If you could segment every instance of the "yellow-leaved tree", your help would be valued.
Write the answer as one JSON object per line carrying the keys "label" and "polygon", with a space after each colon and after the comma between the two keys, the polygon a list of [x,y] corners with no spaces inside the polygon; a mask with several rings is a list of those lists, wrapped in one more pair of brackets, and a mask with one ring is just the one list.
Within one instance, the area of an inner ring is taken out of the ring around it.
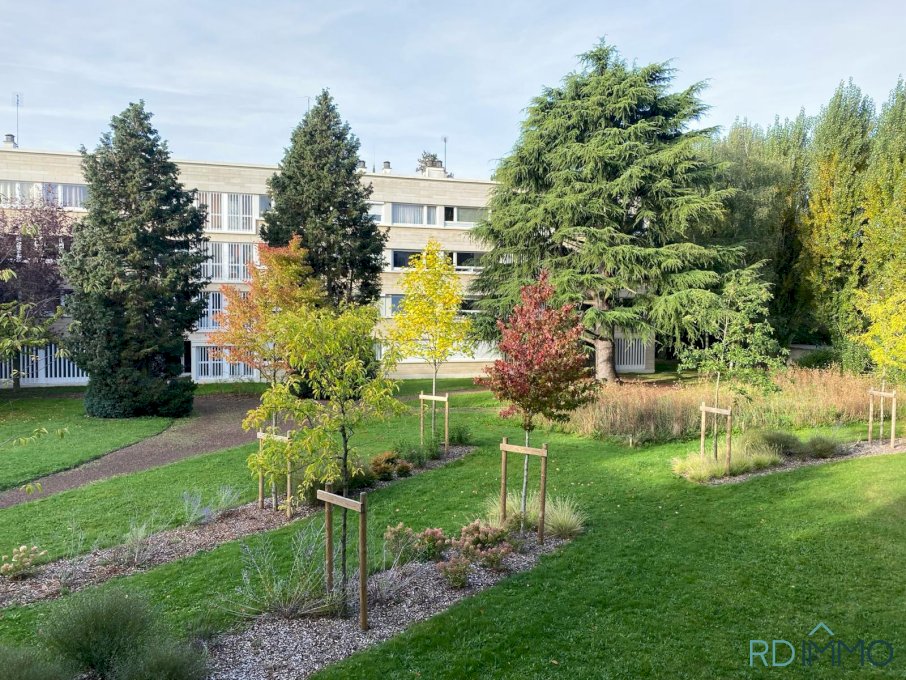
{"label": "yellow-leaved tree", "polygon": [[868,328],[859,338],[868,349],[872,359],[885,378],[889,369],[897,372],[906,371],[906,286],[900,281],[898,286],[887,295],[869,302],[866,295],[862,297],[863,303],[861,307],[869,322]]}
{"label": "yellow-leaved tree", "polygon": [[[470,321],[462,316],[461,309],[463,298],[462,282],[456,273],[453,262],[442,252],[440,243],[432,239],[421,254],[412,257],[400,281],[403,297],[395,314],[393,327],[387,332],[392,349],[398,356],[420,358],[431,366],[433,371],[432,394],[436,395],[437,376],[440,368],[455,353],[472,354],[473,346],[469,337]],[[434,409],[432,409],[432,434],[434,429]]]}

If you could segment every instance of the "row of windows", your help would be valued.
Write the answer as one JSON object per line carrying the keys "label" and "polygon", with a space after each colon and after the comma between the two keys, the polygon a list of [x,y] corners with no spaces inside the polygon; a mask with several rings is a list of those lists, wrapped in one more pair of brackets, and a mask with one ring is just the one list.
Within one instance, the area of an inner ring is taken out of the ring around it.
{"label": "row of windows", "polygon": [[6,180],[0,180],[0,205],[7,206],[14,206],[18,204],[37,202],[53,203],[68,208],[83,208],[88,195],[87,186],[80,184],[71,184],[44,182],[26,182]]}
{"label": "row of windows", "polygon": [[255,369],[245,363],[229,363],[229,349],[224,351],[224,356],[218,356],[217,347],[204,345],[197,345],[193,346],[194,355],[195,379],[242,378],[255,378]]}
{"label": "row of windows", "polygon": [[[396,225],[456,226],[461,225],[472,225],[485,219],[488,211],[484,208],[459,206],[444,206],[404,203],[392,203],[390,211],[390,223]],[[384,204],[371,204],[369,214],[379,223],[385,223]]]}
{"label": "row of windows", "polygon": [[[380,297],[378,305],[381,316],[385,318],[389,318],[395,315],[399,310],[401,304],[405,296],[401,294],[389,294]],[[477,313],[476,299],[467,298],[462,301],[460,309],[461,313],[466,314],[472,314]]]}
{"label": "row of windows", "polygon": [[[447,251],[445,254],[453,263],[456,269],[460,271],[466,271],[480,267],[480,258],[484,253],[479,252],[451,251]],[[408,267],[411,259],[412,258],[421,254],[421,251],[411,250],[391,250],[389,260],[391,269],[402,269]]]}
{"label": "row of windows", "polygon": [[256,232],[256,220],[268,210],[271,202],[267,196],[254,194],[211,192],[213,191],[198,191],[196,197],[196,204],[206,206],[206,229],[213,231],[226,231],[252,233]]}
{"label": "row of windows", "polygon": [[204,244],[203,251],[209,258],[202,265],[202,275],[215,281],[249,281],[249,265],[257,262],[257,243],[247,243],[210,242]]}

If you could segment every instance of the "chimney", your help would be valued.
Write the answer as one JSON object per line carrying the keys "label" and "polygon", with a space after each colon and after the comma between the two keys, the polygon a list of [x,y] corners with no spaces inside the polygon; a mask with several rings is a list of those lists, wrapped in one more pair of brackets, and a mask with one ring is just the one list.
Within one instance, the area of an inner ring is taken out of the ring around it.
{"label": "chimney", "polygon": [[357,171],[361,172],[365,172],[367,169],[365,160],[359,159],[357,163]]}
{"label": "chimney", "polygon": [[425,169],[425,176],[429,178],[445,178],[446,176],[442,161],[436,160],[427,165]]}
{"label": "chimney", "polygon": [[6,134],[3,141],[2,146],[5,149],[15,149],[19,147],[16,142],[15,135],[11,134]]}
{"label": "chimney", "polygon": [[391,165],[390,161],[384,161],[383,164],[382,173],[385,174],[391,174]]}

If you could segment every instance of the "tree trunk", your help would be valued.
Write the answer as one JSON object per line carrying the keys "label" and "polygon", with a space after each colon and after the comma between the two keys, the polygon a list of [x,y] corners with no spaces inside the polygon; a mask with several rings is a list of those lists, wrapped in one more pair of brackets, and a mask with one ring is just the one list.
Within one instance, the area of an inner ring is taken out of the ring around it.
{"label": "tree trunk", "polygon": [[21,372],[22,368],[21,355],[21,351],[16,351],[13,356],[12,361],[12,376],[13,382],[12,386],[14,392],[18,392],[21,388]]}
{"label": "tree trunk", "polygon": [[[527,510],[527,482],[528,474],[529,456],[525,454],[524,458],[523,475],[521,501],[521,511],[520,530],[525,531],[525,521]],[[525,429],[525,446],[529,447],[529,431]]]}
{"label": "tree trunk", "polygon": [[[718,414],[714,413],[713,416],[713,426],[712,430],[713,434],[713,457],[716,462],[718,458]],[[721,374],[718,371],[715,389],[714,407],[719,408],[719,390]]]}
{"label": "tree trunk", "polygon": [[[348,585],[347,562],[347,516],[348,510],[344,507],[342,511],[341,538],[341,579],[342,605],[341,616],[347,617],[347,595]],[[344,427],[341,427],[341,433],[343,449],[342,454],[342,495],[346,498],[348,489],[348,436]]]}
{"label": "tree trunk", "polygon": [[[436,400],[431,402],[432,407],[431,418],[431,434],[432,444],[436,439],[435,423],[436,419]],[[434,372],[432,380],[432,396],[436,396],[436,386],[438,370],[438,365],[434,364]]]}
{"label": "tree trunk", "polygon": [[618,380],[618,376],[616,370],[615,344],[613,338],[598,338],[594,340],[595,358],[595,372],[597,380],[605,380],[608,382],[614,382]]}

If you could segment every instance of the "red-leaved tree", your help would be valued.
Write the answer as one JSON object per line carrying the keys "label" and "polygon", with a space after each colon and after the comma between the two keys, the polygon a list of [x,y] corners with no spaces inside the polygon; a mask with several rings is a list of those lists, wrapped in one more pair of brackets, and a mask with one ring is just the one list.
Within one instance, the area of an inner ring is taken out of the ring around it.
{"label": "red-leaved tree", "polygon": [[[597,385],[587,361],[586,351],[581,338],[584,330],[580,317],[572,304],[554,308],[548,305],[554,291],[546,271],[542,271],[537,283],[521,288],[521,299],[506,322],[497,321],[501,336],[498,348],[504,358],[485,368],[486,375],[475,379],[477,384],[490,388],[497,398],[511,404],[500,413],[505,417],[520,413],[525,434],[525,446],[529,446],[529,436],[535,425],[534,418],[541,415],[556,421],[564,421],[570,412],[593,398]],[[524,461],[521,508],[525,517],[528,464],[528,455]]]}

